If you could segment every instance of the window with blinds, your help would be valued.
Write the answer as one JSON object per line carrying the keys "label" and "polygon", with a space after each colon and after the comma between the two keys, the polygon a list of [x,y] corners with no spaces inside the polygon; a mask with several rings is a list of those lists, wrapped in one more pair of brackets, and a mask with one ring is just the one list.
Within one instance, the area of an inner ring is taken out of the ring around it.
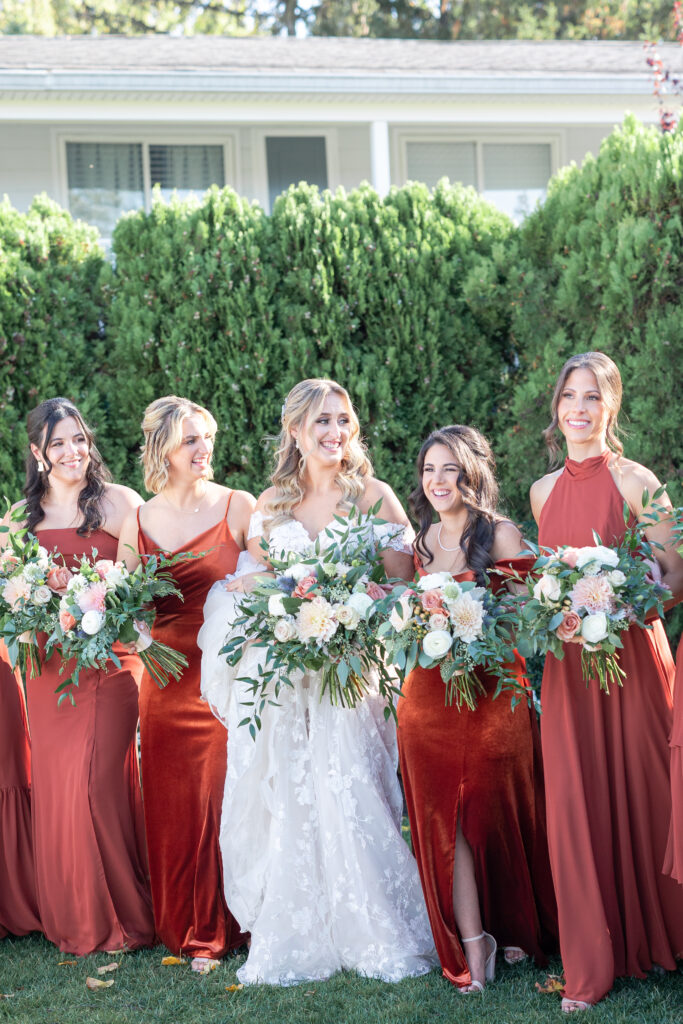
{"label": "window with blinds", "polygon": [[284,136],[268,136],[266,140],[266,153],[269,201],[272,210],[275,199],[292,184],[304,181],[324,189],[328,187],[328,177],[325,138],[313,136],[288,137]]}
{"label": "window with blinds", "polygon": [[104,237],[110,237],[116,222],[123,212],[143,207],[145,199],[142,154],[142,145],[125,143],[67,142],[66,151],[69,209],[74,216],[97,226]]}
{"label": "window with blinds", "polygon": [[453,182],[457,182],[469,186],[477,186],[476,147],[474,142],[459,142],[409,141],[406,146],[407,179],[424,183],[433,189],[441,178],[447,177]]}
{"label": "window with blinds", "polygon": [[181,145],[167,145],[149,144],[150,179],[152,187],[158,184],[164,198],[169,199],[174,192],[182,199],[192,194],[200,196],[212,185],[223,186],[225,180],[223,147],[219,145],[199,145],[195,144]]}

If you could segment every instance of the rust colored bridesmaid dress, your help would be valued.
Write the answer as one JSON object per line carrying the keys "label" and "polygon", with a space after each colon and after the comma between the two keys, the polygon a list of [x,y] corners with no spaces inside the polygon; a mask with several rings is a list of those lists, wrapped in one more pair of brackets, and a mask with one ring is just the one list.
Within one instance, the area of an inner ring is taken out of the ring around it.
{"label": "rust colored bridesmaid dress", "polygon": [[676,677],[674,691],[673,727],[670,741],[671,755],[671,788],[672,804],[671,823],[664,866],[664,871],[683,885],[683,636],[677,649],[676,664]]}
{"label": "rust colored bridesmaid dress", "polygon": [[[541,731],[545,769],[550,857],[558,904],[560,944],[568,998],[595,1003],[609,991],[616,976],[642,976],[656,964],[673,971],[676,957],[683,955],[683,888],[662,873],[671,809],[668,742],[672,718],[671,691],[674,667],[661,620],[650,629],[631,628],[623,637],[620,664],[627,674],[622,688],[614,686],[607,696],[593,679],[587,687],[582,678],[579,646],[567,644],[562,662],[549,654],[543,675]],[[607,546],[619,541],[624,534],[623,499],[608,468],[609,452],[579,462],[568,459],[540,515],[539,542],[547,547],[592,545],[594,528]]]}
{"label": "rust colored bridesmaid dress", "polygon": [[[483,927],[494,936],[500,946],[519,946],[543,965],[546,953],[556,947],[556,912],[547,850],[542,768],[536,712],[523,703],[512,712],[509,695],[491,699],[497,680],[481,674],[488,696],[479,696],[476,711],[445,706],[445,687],[438,668],[415,668],[406,679],[397,709],[400,764],[411,828],[411,834],[434,938],[444,977],[458,986],[467,986],[472,980],[457,931],[453,903],[454,852],[458,819],[473,854]],[[524,664],[517,658],[513,670],[523,683]],[[455,578],[473,581],[474,574],[467,572]]]}
{"label": "rust colored bridesmaid dress", "polygon": [[[178,681],[172,680],[163,691],[145,671],[140,696],[141,757],[145,816],[155,922],[158,935],[172,953],[217,959],[246,940],[225,904],[219,835],[222,801],[227,769],[225,728],[200,698],[201,653],[195,640],[203,621],[203,605],[211,585],[235,569],[240,551],[227,526],[228,508],[222,521],[196,537],[181,550],[206,553],[203,557],[178,563],[170,571],[185,600],[172,596],[158,600],[152,636],[186,655],[189,664]],[[139,525],[138,549],[142,557],[160,551]]]}
{"label": "rust colored bridesmaid dress", "polygon": [[[55,689],[68,675],[58,673],[61,663],[57,653],[43,666],[41,676],[28,681],[28,715],[31,732],[33,829],[38,907],[45,936],[63,951],[82,956],[96,950],[132,949],[152,944],[155,935],[147,880],[141,798],[135,741],[138,712],[138,682],[142,666],[138,657],[119,652],[123,669],[81,671],[75,692],[75,707],[65,700],[59,707]],[[83,537],[72,528],[39,530],[40,542],[50,550],[57,549],[70,568],[95,549],[99,557],[116,559],[117,540],[101,529]]]}
{"label": "rust colored bridesmaid dress", "polygon": [[41,928],[37,909],[31,824],[30,783],[30,748],[23,696],[19,680],[11,668],[6,647],[0,642],[0,939],[8,934],[23,935]]}

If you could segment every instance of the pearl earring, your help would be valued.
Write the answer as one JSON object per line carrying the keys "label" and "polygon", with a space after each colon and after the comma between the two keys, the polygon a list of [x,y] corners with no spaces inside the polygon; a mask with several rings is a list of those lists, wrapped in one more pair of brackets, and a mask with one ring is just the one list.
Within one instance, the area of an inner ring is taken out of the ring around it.
{"label": "pearl earring", "polygon": [[36,464],[37,472],[39,473],[43,473],[45,469],[43,462],[41,460],[37,460]]}

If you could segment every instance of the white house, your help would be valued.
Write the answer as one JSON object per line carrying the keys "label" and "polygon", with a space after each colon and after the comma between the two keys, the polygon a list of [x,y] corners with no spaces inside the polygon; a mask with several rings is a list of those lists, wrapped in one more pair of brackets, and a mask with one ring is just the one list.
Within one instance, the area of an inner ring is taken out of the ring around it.
{"label": "white house", "polygon": [[[304,179],[321,187],[350,189],[367,179],[383,194],[391,185],[417,179],[432,185],[443,176],[472,185],[516,218],[543,196],[550,175],[570,161],[581,162],[630,110],[645,122],[657,122],[658,110],[644,48],[638,42],[435,42],[330,38],[104,37],[53,38],[12,36],[0,38],[0,188],[20,210],[27,207],[36,193],[44,191],[84,219],[96,224],[107,239],[120,212],[149,205],[155,182],[164,194],[201,192],[211,184],[226,184],[269,209],[274,197],[291,183]],[[666,65],[679,72],[683,51],[674,43],[658,48]]]}

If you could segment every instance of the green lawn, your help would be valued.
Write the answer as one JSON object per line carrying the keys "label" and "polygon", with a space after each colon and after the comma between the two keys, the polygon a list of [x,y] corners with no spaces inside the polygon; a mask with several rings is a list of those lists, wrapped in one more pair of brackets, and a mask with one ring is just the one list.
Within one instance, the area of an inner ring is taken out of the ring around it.
{"label": "green lawn", "polygon": [[[559,996],[537,994],[535,982],[544,980],[545,974],[531,966],[499,967],[499,977],[483,996],[460,997],[436,970],[429,976],[390,985],[342,974],[325,983],[282,989],[262,986],[228,993],[225,987],[236,983],[235,972],[244,957],[231,958],[205,978],[193,975],[188,966],[162,967],[163,947],[113,958],[104,954],[79,959],[75,965],[59,966],[59,961],[76,959],[62,954],[42,938],[0,941],[0,1020],[22,1024],[222,1024],[230,1021],[254,1024],[432,1024],[482,1021],[486,1024],[536,1024],[561,1021]],[[590,1014],[590,1024],[680,1024],[683,1020],[683,973],[643,981],[619,981],[611,995]],[[97,977],[97,967],[119,959],[119,970],[101,977],[115,980],[111,988],[91,992],[85,986],[87,976]],[[553,963],[550,969],[557,973],[560,964]]]}

